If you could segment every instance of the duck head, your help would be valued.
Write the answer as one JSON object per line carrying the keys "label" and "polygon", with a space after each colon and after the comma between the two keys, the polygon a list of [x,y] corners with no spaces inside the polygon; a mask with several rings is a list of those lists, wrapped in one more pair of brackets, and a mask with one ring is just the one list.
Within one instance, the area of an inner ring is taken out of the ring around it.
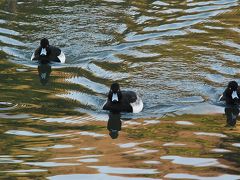
{"label": "duck head", "polygon": [[230,81],[228,84],[228,88],[232,94],[231,95],[232,99],[234,99],[238,100],[238,98],[239,98],[237,93],[238,87],[238,83],[235,81]]}
{"label": "duck head", "polygon": [[40,56],[47,56],[47,51],[49,46],[49,42],[48,39],[44,38],[43,38],[40,43],[41,51],[40,52]]}
{"label": "duck head", "polygon": [[121,97],[120,96],[120,87],[118,83],[113,83],[111,86],[110,91],[112,95],[111,100],[111,102],[116,103],[118,103],[119,102]]}
{"label": "duck head", "polygon": [[228,89],[229,87],[232,91],[236,91],[238,88],[238,83],[235,81],[230,81],[228,84]]}

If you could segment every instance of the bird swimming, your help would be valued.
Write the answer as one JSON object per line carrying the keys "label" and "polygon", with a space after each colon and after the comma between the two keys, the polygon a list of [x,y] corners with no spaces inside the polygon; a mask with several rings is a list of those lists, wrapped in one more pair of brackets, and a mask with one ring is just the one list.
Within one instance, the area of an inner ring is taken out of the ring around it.
{"label": "bird swimming", "polygon": [[36,60],[40,62],[40,63],[44,63],[55,62],[65,63],[66,58],[64,53],[60,50],[60,48],[50,45],[48,39],[44,38],[40,40],[40,45],[35,51],[32,55],[31,60],[32,61]]}
{"label": "bird swimming", "polygon": [[220,96],[219,100],[221,101],[225,101],[226,106],[225,107],[225,114],[227,119],[226,120],[226,127],[234,127],[236,124],[239,113],[240,95],[240,90],[237,82],[235,81],[230,81],[227,86],[227,87],[224,91],[222,95]]}
{"label": "bird swimming", "polygon": [[225,101],[226,103],[226,105],[236,105],[240,103],[240,89],[237,82],[235,81],[231,81],[229,82],[227,87],[223,93],[220,97],[219,100],[221,101]]}
{"label": "bird swimming", "polygon": [[132,91],[130,91],[120,90],[120,87],[118,83],[113,83],[110,88],[110,90],[108,94],[108,97],[106,102],[103,106],[103,110],[108,110],[112,112],[131,112],[136,113],[141,112],[143,108],[143,104],[142,100],[138,95],[138,94]]}

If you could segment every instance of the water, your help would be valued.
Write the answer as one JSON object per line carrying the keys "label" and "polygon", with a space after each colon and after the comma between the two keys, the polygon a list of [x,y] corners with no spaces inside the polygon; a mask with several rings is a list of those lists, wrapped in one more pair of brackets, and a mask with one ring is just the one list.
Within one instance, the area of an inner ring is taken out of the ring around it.
{"label": "water", "polygon": [[[239,34],[240,30],[238,14],[239,0],[224,0],[142,1],[110,0],[88,1],[64,0],[66,1],[48,0],[29,1],[23,0],[1,0],[0,5],[0,127],[1,136],[0,161],[0,177],[5,178],[75,179],[179,179],[239,179],[239,157],[238,128],[233,130],[224,130],[225,117],[219,116],[209,119],[204,116],[198,120],[186,117],[167,120],[158,119],[161,117],[188,114],[199,114],[197,115],[224,113],[224,106],[217,101],[230,79],[239,82],[239,59],[240,55]],[[143,112],[136,114],[121,114],[122,128],[117,139],[111,139],[106,128],[109,114],[101,109],[112,81],[118,81],[123,89],[137,91],[145,102]],[[52,45],[58,46],[65,52],[67,59],[65,64],[40,65],[30,61],[32,53],[42,37],[47,37]]]}

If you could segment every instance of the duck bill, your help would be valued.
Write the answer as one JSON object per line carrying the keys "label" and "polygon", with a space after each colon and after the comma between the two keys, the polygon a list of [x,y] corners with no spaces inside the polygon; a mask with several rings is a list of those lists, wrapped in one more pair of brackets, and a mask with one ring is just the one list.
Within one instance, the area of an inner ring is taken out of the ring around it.
{"label": "duck bill", "polygon": [[119,102],[118,96],[117,93],[113,93],[112,98],[112,102]]}
{"label": "duck bill", "polygon": [[46,56],[47,54],[46,48],[42,48],[40,54],[42,56]]}

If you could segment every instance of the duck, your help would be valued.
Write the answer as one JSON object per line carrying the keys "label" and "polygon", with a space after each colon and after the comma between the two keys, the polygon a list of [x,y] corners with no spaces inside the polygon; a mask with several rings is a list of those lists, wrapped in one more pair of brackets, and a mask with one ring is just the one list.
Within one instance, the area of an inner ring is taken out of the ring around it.
{"label": "duck", "polygon": [[238,105],[240,102],[240,89],[237,82],[235,81],[230,81],[227,86],[227,87],[221,96],[220,95],[219,101],[225,101],[226,105]]}
{"label": "duck", "polygon": [[40,45],[35,51],[32,55],[31,57],[31,61],[37,60],[38,61],[41,63],[57,62],[64,63],[65,63],[66,58],[64,53],[62,52],[60,48],[53,46],[49,44],[49,40],[46,38],[42,38],[40,42]]}
{"label": "duck", "polygon": [[143,104],[142,100],[139,96],[138,94],[133,91],[120,90],[120,85],[116,82],[112,84],[111,83],[110,91],[109,91],[107,100],[104,104],[103,106],[103,110],[108,110],[112,112],[128,112],[137,113],[141,112],[143,108]]}
{"label": "duck", "polygon": [[236,124],[239,113],[240,95],[240,89],[237,82],[235,81],[230,81],[227,86],[223,93],[220,97],[219,99],[220,101],[224,101],[226,106],[225,107],[226,123],[225,127],[228,127],[233,128]]}

